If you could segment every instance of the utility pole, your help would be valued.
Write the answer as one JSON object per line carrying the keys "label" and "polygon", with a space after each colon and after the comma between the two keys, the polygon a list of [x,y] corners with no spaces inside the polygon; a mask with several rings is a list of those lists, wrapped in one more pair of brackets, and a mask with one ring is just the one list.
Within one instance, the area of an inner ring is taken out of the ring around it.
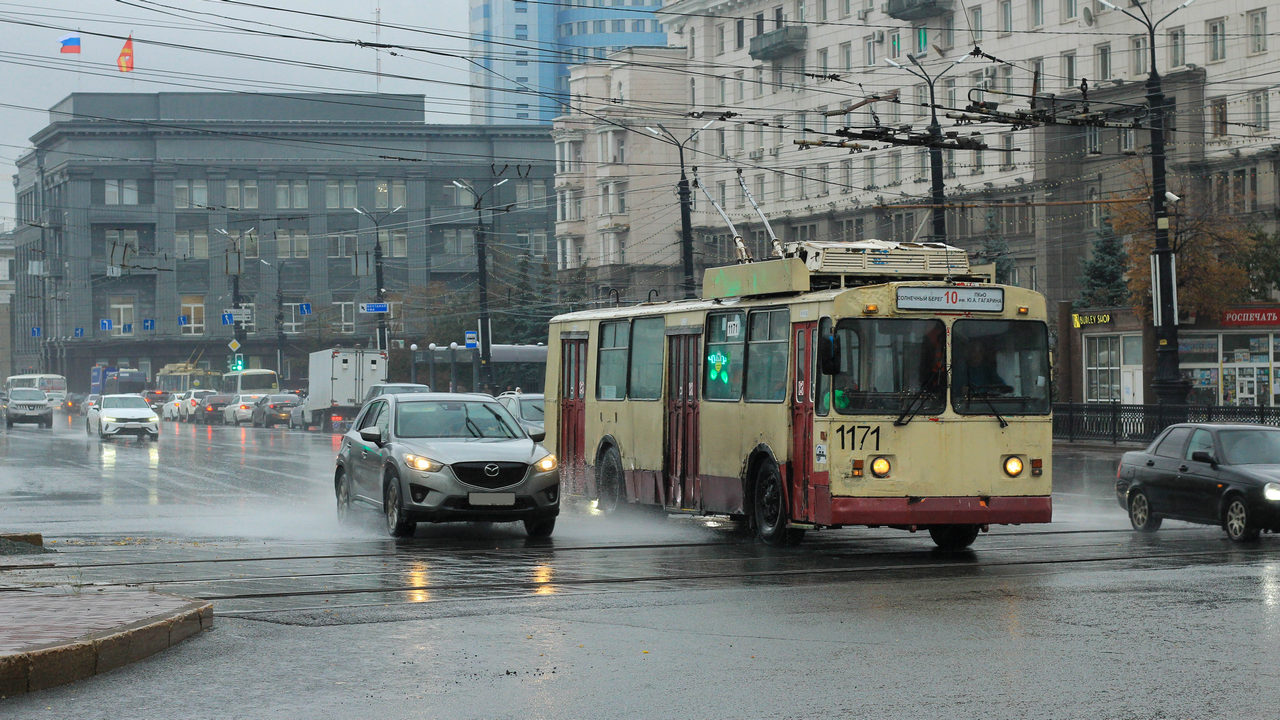
{"label": "utility pole", "polygon": [[691,225],[691,209],[692,195],[690,185],[686,175],[684,153],[685,145],[692,141],[697,134],[716,121],[712,120],[692,132],[685,140],[681,141],[669,130],[659,123],[656,128],[646,126],[647,131],[659,138],[668,141],[677,148],[680,168],[680,178],[677,185],[678,198],[680,205],[681,233],[681,251],[683,270],[683,280],[684,298],[689,299],[696,297],[696,288],[693,263],[693,239]]}
{"label": "utility pole", "polygon": [[[453,180],[456,187],[470,191],[474,199],[473,208],[476,214],[475,243],[476,247],[480,312],[479,320],[480,384],[486,386],[492,386],[491,347],[492,349],[490,318],[488,300],[487,250],[483,221],[483,198],[491,191],[508,182],[509,178],[503,178],[483,192],[477,192],[473,185],[465,180]],[[480,387],[472,390],[481,391]]]}
{"label": "utility pole", "polygon": [[1179,10],[1191,4],[1195,0],[1186,0],[1155,22],[1138,0],[1132,0],[1132,7],[1137,9],[1139,16],[1106,0],[1098,0],[1107,7],[1118,10],[1147,28],[1150,67],[1146,83],[1146,95],[1151,122],[1150,133],[1152,176],[1152,207],[1155,224],[1152,257],[1153,277],[1153,321],[1156,327],[1156,373],[1151,385],[1161,405],[1185,405],[1189,385],[1181,378],[1178,345],[1178,310],[1176,306],[1176,283],[1174,255],[1169,243],[1169,219],[1165,204],[1167,193],[1164,136],[1165,98],[1163,94],[1161,78],[1156,68],[1155,31],[1157,26]]}
{"label": "utility pole", "polygon": [[907,57],[915,69],[901,64],[890,58],[885,58],[886,63],[896,68],[904,70],[925,81],[928,89],[931,115],[931,121],[927,129],[929,138],[928,145],[931,175],[932,229],[932,241],[939,242],[946,242],[946,224],[943,173],[942,144],[943,136],[938,118],[935,85],[936,81],[957,65],[966,61],[971,56],[965,55],[952,62],[931,77],[920,62],[925,53],[917,55],[908,53]]}
{"label": "utility pole", "polygon": [[[232,286],[231,299],[232,309],[234,313],[233,317],[234,339],[241,349],[246,343],[246,332],[239,314],[241,302],[240,279],[243,269],[242,240],[245,235],[251,235],[256,228],[252,227],[245,231],[242,231],[233,236],[225,229],[219,228],[215,230],[227,238],[229,245],[226,257],[226,271],[231,277]],[[238,347],[233,354],[241,351]]]}
{"label": "utility pole", "polygon": [[286,338],[283,329],[283,300],[282,275],[283,263],[278,259],[274,265],[259,257],[261,264],[274,268],[276,275],[276,300],[277,306],[275,315],[277,348],[276,353],[277,357],[276,370],[278,374],[283,374],[283,351]]}
{"label": "utility pole", "polygon": [[[397,206],[393,209],[379,214],[371,213],[361,207],[354,208],[355,212],[366,217],[374,224],[375,234],[374,260],[375,264],[375,300],[379,303],[385,303],[385,292],[383,276],[383,250],[381,241],[380,224],[388,217],[403,209],[403,206]],[[379,350],[387,350],[389,346],[386,313],[379,313],[377,336],[377,345]]]}

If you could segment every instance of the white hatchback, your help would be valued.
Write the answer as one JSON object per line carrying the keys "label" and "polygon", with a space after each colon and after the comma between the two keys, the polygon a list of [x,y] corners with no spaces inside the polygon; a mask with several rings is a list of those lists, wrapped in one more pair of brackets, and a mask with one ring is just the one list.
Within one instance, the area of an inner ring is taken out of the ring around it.
{"label": "white hatchback", "polygon": [[97,434],[101,440],[122,435],[133,435],[143,439],[159,440],[159,418],[144,398],[133,394],[114,394],[103,396],[97,405],[89,409],[86,419],[85,429],[87,434]]}

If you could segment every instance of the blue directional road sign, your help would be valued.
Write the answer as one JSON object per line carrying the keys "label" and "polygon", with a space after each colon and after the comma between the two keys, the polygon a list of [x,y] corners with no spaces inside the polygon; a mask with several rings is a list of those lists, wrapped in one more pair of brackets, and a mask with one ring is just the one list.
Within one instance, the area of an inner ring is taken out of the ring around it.
{"label": "blue directional road sign", "polygon": [[189,317],[186,315],[180,315],[178,318],[178,324],[181,328],[181,326],[185,326],[189,324]]}
{"label": "blue directional road sign", "polygon": [[154,319],[143,319],[143,331],[153,331],[155,328],[155,323]]}
{"label": "blue directional road sign", "polygon": [[113,327],[112,320],[108,318],[103,318],[105,319],[100,319],[100,331],[110,331]]}
{"label": "blue directional road sign", "polygon": [[122,326],[122,334],[133,334],[133,323],[123,323]]}
{"label": "blue directional road sign", "polygon": [[73,334],[75,338],[83,338],[85,333],[84,328],[76,327]]}
{"label": "blue directional road sign", "polygon": [[298,306],[298,313],[303,316],[312,314],[312,307],[310,303],[300,303]]}
{"label": "blue directional road sign", "polygon": [[389,303],[361,303],[358,310],[362,313],[389,313]]}
{"label": "blue directional road sign", "polygon": [[41,337],[42,332],[40,327],[31,327],[31,336],[37,338]]}
{"label": "blue directional road sign", "polygon": [[474,349],[478,347],[478,331],[465,331],[464,339],[465,341],[465,347],[468,349]]}
{"label": "blue directional road sign", "polygon": [[221,316],[221,324],[225,326],[234,324],[234,317],[232,313],[222,313]]}

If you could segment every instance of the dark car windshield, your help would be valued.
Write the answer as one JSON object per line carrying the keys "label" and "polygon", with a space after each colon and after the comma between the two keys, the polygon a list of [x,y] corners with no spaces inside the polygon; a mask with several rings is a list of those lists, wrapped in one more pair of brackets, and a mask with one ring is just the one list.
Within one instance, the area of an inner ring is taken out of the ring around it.
{"label": "dark car windshield", "polygon": [[544,421],[544,401],[541,399],[521,399],[520,403],[521,413],[522,417],[527,420],[539,422]]}
{"label": "dark car windshield", "polygon": [[1241,430],[1227,430],[1219,433],[1219,439],[1221,443],[1225,462],[1232,465],[1255,464],[1280,464],[1280,431],[1263,429],[1243,429]]}
{"label": "dark car windshield", "polygon": [[953,324],[952,371],[952,403],[956,412],[964,414],[986,414],[994,411],[1004,415],[1048,414],[1050,408],[1049,395],[1049,365],[1047,327],[1040,321],[958,320]]}
{"label": "dark car windshield", "polygon": [[402,402],[397,405],[395,434],[402,438],[516,438],[525,435],[506,409],[496,402],[474,401],[429,401],[425,402]]}

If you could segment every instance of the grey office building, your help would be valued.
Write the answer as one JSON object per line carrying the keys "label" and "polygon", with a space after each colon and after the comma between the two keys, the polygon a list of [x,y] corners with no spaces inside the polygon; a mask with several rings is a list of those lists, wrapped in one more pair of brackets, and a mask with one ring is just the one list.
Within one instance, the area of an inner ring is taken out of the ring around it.
{"label": "grey office building", "polygon": [[403,342],[459,340],[433,337],[421,298],[433,282],[471,288],[477,270],[475,191],[487,192],[483,217],[487,236],[534,259],[554,258],[553,208],[546,200],[553,173],[554,149],[547,127],[435,125],[425,123],[423,95],[263,94],[199,93],[119,94],[75,93],[50,109],[49,124],[32,138],[34,149],[20,157],[15,182],[20,227],[14,235],[16,282],[13,304],[14,368],[65,374],[72,390],[84,390],[94,363],[156,371],[170,362],[194,361],[221,370],[228,361],[235,326],[222,323],[236,296],[252,313],[244,328],[246,367],[275,367],[281,350],[283,375],[297,377],[309,350],[330,345],[372,345],[379,316],[360,312],[360,304],[375,301],[375,249],[380,242],[392,348]]}

